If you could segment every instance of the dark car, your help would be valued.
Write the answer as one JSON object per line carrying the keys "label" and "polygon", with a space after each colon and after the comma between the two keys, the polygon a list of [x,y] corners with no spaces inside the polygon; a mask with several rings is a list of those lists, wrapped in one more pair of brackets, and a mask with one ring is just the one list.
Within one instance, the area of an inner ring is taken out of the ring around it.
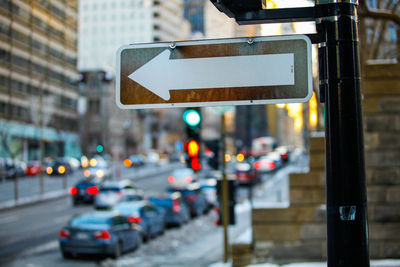
{"label": "dark car", "polygon": [[207,179],[200,179],[199,182],[201,186],[201,190],[203,193],[207,201],[207,205],[208,211],[216,206],[217,206],[217,201],[218,203],[217,196],[217,180],[214,178],[211,178]]}
{"label": "dark car", "polygon": [[63,175],[67,175],[71,173],[72,173],[72,168],[69,163],[69,162],[62,158],[57,158],[59,159],[54,159],[49,161],[46,166],[45,169],[46,173],[49,175],[54,175],[58,176]]}
{"label": "dark car", "polygon": [[72,202],[74,206],[80,203],[94,203],[95,198],[99,191],[99,187],[101,186],[102,180],[103,179],[92,178],[94,179],[85,179],[81,180],[72,187],[70,189],[70,194],[72,198]]}
{"label": "dark car", "polygon": [[257,183],[261,180],[261,176],[259,171],[257,171],[261,168],[261,164],[259,161],[255,161],[257,162],[254,162],[254,169],[250,162],[241,162],[236,164],[235,167],[235,174],[237,182],[241,185],[251,185]]}
{"label": "dark car", "polygon": [[137,225],[129,223],[126,218],[114,212],[104,211],[81,214],[72,218],[67,225],[60,230],[59,237],[59,244],[63,257],[68,258],[80,254],[98,254],[106,256],[111,256],[115,258],[121,255],[124,252],[139,247],[141,243],[140,233]]}
{"label": "dark car", "polygon": [[166,190],[171,193],[176,192],[177,192],[181,193],[186,204],[189,208],[190,213],[192,217],[195,217],[200,215],[206,212],[208,206],[206,198],[201,190],[200,185],[199,183],[191,183],[184,186],[176,187],[171,187]]}
{"label": "dark car", "polygon": [[190,213],[181,195],[178,191],[173,193],[168,195],[156,197],[149,197],[149,201],[159,207],[163,208],[165,211],[165,222],[166,226],[180,226],[189,221],[190,217]]}
{"label": "dark car", "polygon": [[158,208],[153,204],[146,201],[128,201],[126,202],[122,202],[113,207],[113,210],[126,217],[129,222],[134,223],[140,226],[143,240],[146,241],[155,236],[164,232],[165,228],[164,218],[165,214],[163,210]]}

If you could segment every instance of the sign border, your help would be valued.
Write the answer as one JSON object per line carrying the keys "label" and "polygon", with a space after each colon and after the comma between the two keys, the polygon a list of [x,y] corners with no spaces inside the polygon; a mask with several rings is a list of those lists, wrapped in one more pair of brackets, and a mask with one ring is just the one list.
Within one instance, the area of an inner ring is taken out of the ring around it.
{"label": "sign border", "polygon": [[[116,105],[122,109],[139,109],[162,108],[200,107],[215,106],[259,105],[264,104],[295,103],[304,103],[311,99],[313,93],[312,66],[312,53],[311,49],[312,45],[308,35],[297,35],[271,36],[244,37],[234,38],[208,39],[196,40],[146,43],[142,43],[126,45],[121,46],[117,51],[116,56]],[[200,45],[213,44],[238,43],[242,42],[247,43],[251,38],[253,42],[261,42],[287,40],[304,40],[306,43],[308,56],[307,57],[307,65],[308,63],[307,72],[307,83],[308,87],[307,89],[308,95],[304,98],[275,99],[257,100],[218,101],[206,102],[167,103],[155,104],[142,104],[126,105],[121,103],[120,96],[121,56],[122,50],[133,48],[137,49],[137,48],[162,47],[167,47],[171,45],[178,46]]]}

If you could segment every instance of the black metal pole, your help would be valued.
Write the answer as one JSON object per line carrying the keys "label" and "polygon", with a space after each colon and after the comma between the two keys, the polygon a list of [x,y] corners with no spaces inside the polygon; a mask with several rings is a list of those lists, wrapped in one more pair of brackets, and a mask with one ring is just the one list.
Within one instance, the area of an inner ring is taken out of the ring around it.
{"label": "black metal pole", "polygon": [[[356,12],[354,16],[342,15],[323,18],[317,21],[318,32],[324,36],[325,42],[321,43],[319,50],[321,63],[320,70],[322,69],[321,94],[325,98],[326,108],[325,118],[326,138],[326,183],[327,205],[327,247],[328,267],[349,266],[369,266],[367,215],[363,137],[362,119],[360,93],[360,78],[358,40],[357,19]],[[331,0],[324,2],[331,3],[337,1]],[[316,4],[323,4],[321,0]],[[352,8],[356,9],[355,2]]]}

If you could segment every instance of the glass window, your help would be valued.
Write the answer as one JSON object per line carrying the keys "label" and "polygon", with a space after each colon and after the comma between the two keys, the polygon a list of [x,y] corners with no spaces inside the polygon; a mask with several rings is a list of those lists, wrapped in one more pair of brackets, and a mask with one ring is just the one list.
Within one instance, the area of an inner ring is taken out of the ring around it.
{"label": "glass window", "polygon": [[10,53],[7,51],[0,48],[0,60],[5,62],[9,62],[10,58]]}
{"label": "glass window", "polygon": [[110,218],[106,217],[95,216],[87,215],[84,215],[74,218],[70,221],[70,225],[72,226],[87,225],[106,225],[110,224]]}

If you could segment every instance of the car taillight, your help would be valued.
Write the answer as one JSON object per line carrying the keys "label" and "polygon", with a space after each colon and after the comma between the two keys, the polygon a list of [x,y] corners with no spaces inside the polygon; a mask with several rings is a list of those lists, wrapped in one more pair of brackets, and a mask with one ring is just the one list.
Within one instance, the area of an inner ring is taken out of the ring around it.
{"label": "car taillight", "polygon": [[260,161],[256,161],[254,164],[255,169],[260,169],[261,167],[261,162]]}
{"label": "car taillight", "polygon": [[130,216],[126,219],[131,223],[135,223],[140,224],[142,220],[142,218],[140,217]]}
{"label": "car taillight", "polygon": [[71,187],[69,191],[71,195],[76,195],[78,193],[78,189],[75,187]]}
{"label": "car taillight", "polygon": [[171,183],[173,183],[175,179],[173,176],[169,176],[168,178],[168,182]]}
{"label": "car taillight", "polygon": [[275,167],[276,166],[274,162],[272,160],[270,163],[269,161],[268,168],[271,170],[273,170]]}
{"label": "car taillight", "polygon": [[191,176],[186,176],[188,177],[185,177],[186,182],[191,183],[193,179]]}
{"label": "car taillight", "polygon": [[174,214],[179,214],[181,210],[180,204],[179,204],[178,200],[175,199],[171,202],[173,203],[172,210]]}
{"label": "car taillight", "polygon": [[107,230],[103,230],[101,231],[95,232],[94,236],[96,239],[105,240],[109,240],[111,238],[110,234]]}
{"label": "car taillight", "polygon": [[97,195],[99,191],[97,187],[96,186],[92,186],[90,187],[89,187],[86,189],[88,194],[95,195]]}
{"label": "car taillight", "polygon": [[59,237],[62,238],[68,238],[70,237],[70,233],[66,230],[65,229],[61,229],[59,233]]}
{"label": "car taillight", "polygon": [[188,195],[190,196],[186,196],[185,199],[186,201],[191,202],[195,202],[196,201],[198,197],[195,195]]}

